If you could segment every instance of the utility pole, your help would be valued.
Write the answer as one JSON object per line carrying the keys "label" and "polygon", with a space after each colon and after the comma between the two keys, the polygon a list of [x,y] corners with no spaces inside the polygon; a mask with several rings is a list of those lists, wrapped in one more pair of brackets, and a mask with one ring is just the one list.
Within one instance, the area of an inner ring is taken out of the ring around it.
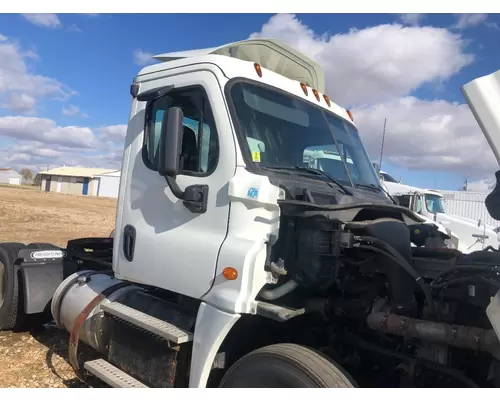
{"label": "utility pole", "polygon": [[466,175],[465,183],[464,183],[463,187],[463,191],[468,191],[468,181],[469,175]]}
{"label": "utility pole", "polygon": [[384,120],[384,124],[382,140],[380,155],[379,166],[379,171],[378,171],[380,174],[380,170],[382,169],[382,161],[384,145],[385,140],[386,128],[386,117]]}

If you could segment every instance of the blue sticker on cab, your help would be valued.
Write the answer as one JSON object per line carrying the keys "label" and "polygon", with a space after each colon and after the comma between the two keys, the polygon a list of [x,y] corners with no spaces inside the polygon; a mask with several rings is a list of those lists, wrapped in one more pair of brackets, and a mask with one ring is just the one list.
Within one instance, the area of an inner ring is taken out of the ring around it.
{"label": "blue sticker on cab", "polygon": [[252,187],[251,186],[248,190],[247,195],[248,198],[254,199],[258,198],[258,194],[259,192],[258,188]]}

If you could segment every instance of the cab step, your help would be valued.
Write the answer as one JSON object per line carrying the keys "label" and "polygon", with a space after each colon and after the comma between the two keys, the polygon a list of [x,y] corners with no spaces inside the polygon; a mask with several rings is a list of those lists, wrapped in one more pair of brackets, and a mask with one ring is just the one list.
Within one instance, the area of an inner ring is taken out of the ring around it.
{"label": "cab step", "polygon": [[101,310],[131,324],[146,330],[171,342],[177,344],[187,343],[192,341],[194,335],[190,332],[184,330],[172,324],[147,314],[118,302],[107,302],[100,305]]}
{"label": "cab step", "polygon": [[89,372],[107,384],[114,388],[147,388],[147,386],[119,369],[105,360],[103,359],[97,359],[95,360],[84,362],[84,368]]}

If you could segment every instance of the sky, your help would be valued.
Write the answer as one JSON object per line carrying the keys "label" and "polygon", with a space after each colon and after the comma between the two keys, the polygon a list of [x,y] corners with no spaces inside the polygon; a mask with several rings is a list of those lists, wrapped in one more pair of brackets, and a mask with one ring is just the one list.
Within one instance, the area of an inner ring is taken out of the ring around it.
{"label": "sky", "polygon": [[365,147],[373,161],[379,161],[384,120],[387,120],[382,169],[407,184],[429,188],[459,190],[468,176],[470,190],[490,191],[495,183],[494,172],[499,169],[495,158],[460,92],[460,86],[477,77],[494,72],[500,68],[500,14],[155,14],[0,14],[0,167],[29,168],[36,171],[66,165],[120,169],[123,145],[130,108],[129,85],[142,67],[153,62],[152,54],[209,47],[254,37],[270,37],[280,39],[317,61],[324,68],[327,84],[326,93],[333,101],[351,110]]}

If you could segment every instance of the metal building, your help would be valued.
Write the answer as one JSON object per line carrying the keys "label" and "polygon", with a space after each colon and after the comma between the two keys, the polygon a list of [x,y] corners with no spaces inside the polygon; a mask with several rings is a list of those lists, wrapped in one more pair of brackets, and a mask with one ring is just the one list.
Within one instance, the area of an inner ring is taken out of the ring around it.
{"label": "metal building", "polygon": [[109,173],[116,172],[116,170],[110,169],[93,168],[73,167],[61,167],[39,172],[41,179],[41,190],[48,192],[55,192],[78,195],[98,195],[98,191],[100,182],[100,176]]}
{"label": "metal building", "polygon": [[96,196],[106,197],[117,198],[118,194],[120,181],[121,171],[117,170],[118,171],[107,172],[109,173],[95,174],[94,176],[96,192]]}
{"label": "metal building", "polygon": [[0,183],[3,184],[17,185],[21,185],[22,177],[19,173],[10,168],[0,168]]}

